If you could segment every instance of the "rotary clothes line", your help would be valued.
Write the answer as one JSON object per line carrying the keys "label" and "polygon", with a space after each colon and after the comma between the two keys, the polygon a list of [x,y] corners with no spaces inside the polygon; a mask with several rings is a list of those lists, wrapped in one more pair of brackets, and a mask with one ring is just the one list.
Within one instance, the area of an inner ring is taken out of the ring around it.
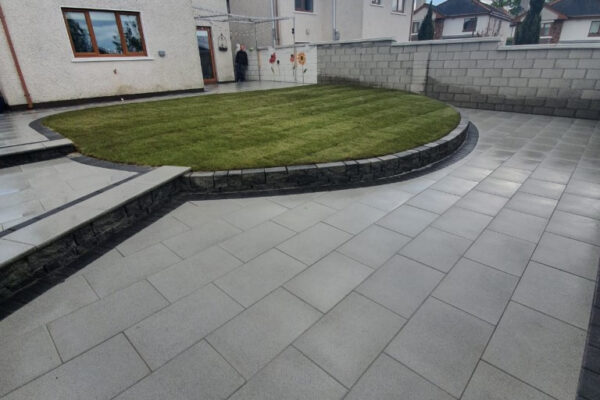
{"label": "rotary clothes line", "polygon": [[[261,62],[258,47],[258,36],[257,27],[262,24],[271,24],[277,21],[288,20],[292,20],[293,24],[292,34],[293,38],[294,59],[297,59],[295,33],[295,17],[257,17],[233,14],[217,10],[194,6],[193,8],[200,14],[194,17],[196,21],[202,21],[210,23],[232,23],[247,24],[252,25],[255,46],[254,47],[259,68],[259,82],[263,79],[260,72]],[[294,61],[295,69],[297,66],[296,61]]]}

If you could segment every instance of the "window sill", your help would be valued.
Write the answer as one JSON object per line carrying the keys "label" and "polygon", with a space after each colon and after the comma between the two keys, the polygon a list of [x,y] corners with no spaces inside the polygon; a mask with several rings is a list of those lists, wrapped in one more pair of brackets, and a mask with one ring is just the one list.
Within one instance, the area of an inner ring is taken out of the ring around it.
{"label": "window sill", "polygon": [[378,7],[382,8],[385,6],[381,4],[375,4],[371,3],[370,5],[374,7]]}
{"label": "window sill", "polygon": [[81,57],[73,58],[71,62],[76,63],[102,62],[138,61],[153,61],[154,59],[153,57],[145,56],[140,56],[138,57]]}
{"label": "window sill", "polygon": [[393,11],[390,13],[393,15],[406,16],[407,14],[405,12]]}
{"label": "window sill", "polygon": [[307,11],[295,10],[294,12],[295,14],[312,15],[316,15],[316,13],[314,11],[310,12],[312,11]]}

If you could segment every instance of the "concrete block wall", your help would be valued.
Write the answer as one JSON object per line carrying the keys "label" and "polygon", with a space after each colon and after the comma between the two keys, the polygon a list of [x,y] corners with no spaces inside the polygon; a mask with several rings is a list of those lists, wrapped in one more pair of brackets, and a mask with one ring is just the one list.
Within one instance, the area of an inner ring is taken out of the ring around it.
{"label": "concrete block wall", "polygon": [[515,46],[503,46],[496,38],[478,38],[472,39],[430,41],[426,42],[396,43],[389,40],[326,44],[318,45],[318,82],[350,82],[422,93],[457,106],[505,111],[511,111],[560,116],[600,119],[600,44],[588,44]]}

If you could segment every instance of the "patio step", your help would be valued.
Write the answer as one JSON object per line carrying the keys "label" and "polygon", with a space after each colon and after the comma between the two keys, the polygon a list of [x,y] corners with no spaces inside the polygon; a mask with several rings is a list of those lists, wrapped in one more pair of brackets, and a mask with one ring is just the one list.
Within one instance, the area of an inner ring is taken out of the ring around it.
{"label": "patio step", "polygon": [[19,165],[47,160],[64,156],[75,151],[75,147],[72,141],[68,139],[60,139],[5,147],[0,148],[0,168],[4,168]]}
{"label": "patio step", "polygon": [[189,171],[189,168],[167,166],[157,168],[96,195],[21,228],[0,238],[0,302],[11,296],[24,287],[57,269],[68,265],[115,234],[144,218],[170,200],[179,190],[178,178]]}

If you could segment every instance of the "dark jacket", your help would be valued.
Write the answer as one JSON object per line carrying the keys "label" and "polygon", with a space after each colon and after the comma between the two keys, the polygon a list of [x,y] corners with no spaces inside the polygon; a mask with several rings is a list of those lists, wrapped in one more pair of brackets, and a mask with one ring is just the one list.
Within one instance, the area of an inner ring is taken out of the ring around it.
{"label": "dark jacket", "polygon": [[237,52],[235,59],[235,63],[240,65],[247,66],[248,66],[248,57],[246,52],[242,50],[241,50]]}

